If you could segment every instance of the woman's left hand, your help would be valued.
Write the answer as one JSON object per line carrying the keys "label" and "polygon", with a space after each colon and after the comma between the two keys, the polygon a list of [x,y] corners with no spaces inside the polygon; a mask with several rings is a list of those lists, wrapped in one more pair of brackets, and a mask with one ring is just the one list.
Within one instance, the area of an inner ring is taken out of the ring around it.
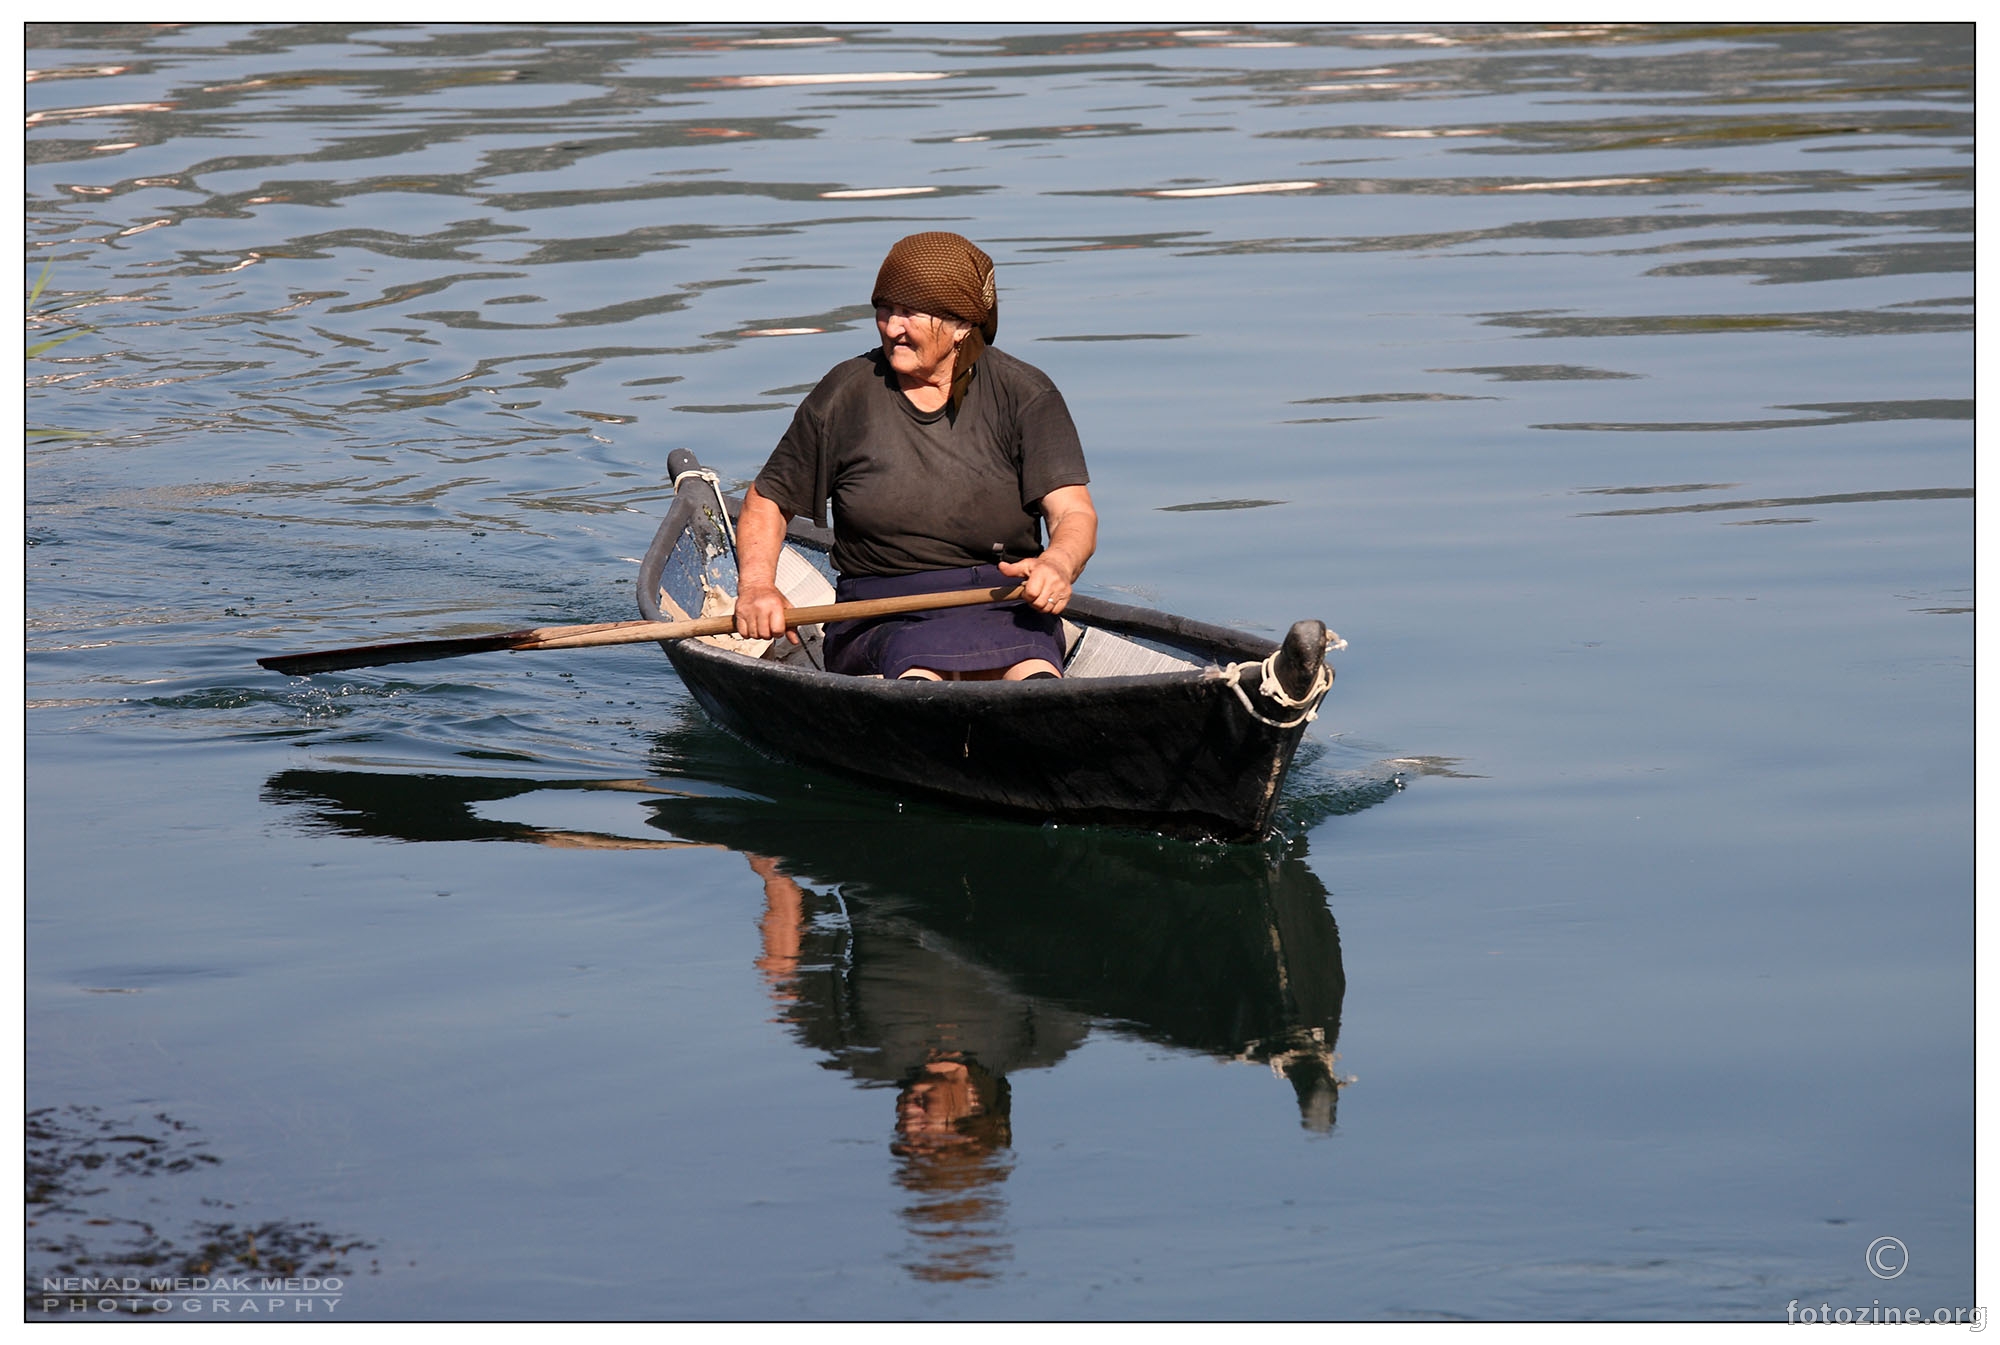
{"label": "woman's left hand", "polygon": [[1068,605],[1073,584],[1095,551],[1097,518],[1087,487],[1080,484],[1051,490],[1037,503],[1049,525],[1049,543],[1039,556],[1000,564],[999,570],[1008,577],[1023,578],[1024,597],[1039,611],[1057,615]]}
{"label": "woman's left hand", "polygon": [[1060,556],[1046,550],[1042,555],[1013,562],[1003,562],[998,567],[1002,574],[1023,580],[1024,597],[1036,610],[1055,615],[1064,610],[1071,596],[1073,575]]}

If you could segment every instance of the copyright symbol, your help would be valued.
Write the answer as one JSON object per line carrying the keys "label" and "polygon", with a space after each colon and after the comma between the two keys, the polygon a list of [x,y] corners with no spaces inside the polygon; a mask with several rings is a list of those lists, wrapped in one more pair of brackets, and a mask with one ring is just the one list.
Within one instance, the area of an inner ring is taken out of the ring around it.
{"label": "copyright symbol", "polygon": [[1874,1240],[1867,1249],[1866,1260],[1869,1271],[1878,1278],[1886,1280],[1897,1278],[1907,1269],[1909,1258],[1907,1247],[1896,1237],[1881,1237]]}

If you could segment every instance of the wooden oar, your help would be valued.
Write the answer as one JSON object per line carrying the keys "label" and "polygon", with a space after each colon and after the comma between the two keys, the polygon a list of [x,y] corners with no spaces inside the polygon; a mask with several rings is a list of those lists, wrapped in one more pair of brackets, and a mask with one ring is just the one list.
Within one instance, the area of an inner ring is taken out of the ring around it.
{"label": "wooden oar", "polygon": [[[264,668],[293,676],[399,663],[445,659],[487,652],[562,649],[652,642],[733,633],[735,626],[733,614],[672,622],[631,621],[536,628],[489,635],[389,643],[260,658],[256,661]],[[789,627],[1003,601],[1022,597],[1021,586],[915,595],[787,609],[786,618]]]}

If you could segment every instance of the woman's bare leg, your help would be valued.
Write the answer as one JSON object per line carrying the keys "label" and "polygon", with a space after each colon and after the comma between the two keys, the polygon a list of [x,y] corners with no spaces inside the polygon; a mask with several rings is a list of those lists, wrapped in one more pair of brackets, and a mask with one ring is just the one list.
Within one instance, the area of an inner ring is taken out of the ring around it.
{"label": "woman's bare leg", "polygon": [[1029,659],[1016,664],[1006,670],[1004,676],[1006,680],[1020,680],[1040,674],[1062,677],[1061,671],[1053,664],[1044,659]]}
{"label": "woman's bare leg", "polygon": [[1062,675],[1055,665],[1044,659],[1029,659],[1003,669],[989,669],[941,674],[929,669],[913,667],[900,674],[898,679],[946,681],[1022,680],[1040,673],[1058,677]]}

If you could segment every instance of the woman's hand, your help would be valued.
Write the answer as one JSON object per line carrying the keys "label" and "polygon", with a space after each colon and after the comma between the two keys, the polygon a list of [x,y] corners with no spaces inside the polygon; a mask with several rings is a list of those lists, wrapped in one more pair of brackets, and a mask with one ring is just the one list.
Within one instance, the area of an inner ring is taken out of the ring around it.
{"label": "woman's hand", "polygon": [[1004,575],[1023,579],[1024,596],[1037,610],[1056,615],[1065,609],[1072,595],[1072,586],[1095,550],[1097,517],[1086,485],[1073,485],[1051,490],[1037,503],[1048,522],[1050,542],[1040,555],[1015,562],[1004,562],[998,567]]}
{"label": "woman's hand", "polygon": [[998,567],[1002,573],[1010,577],[1023,579],[1024,598],[1037,610],[1056,615],[1065,608],[1071,596],[1074,573],[1063,558],[1050,550],[1041,555],[1014,562],[1003,562]]}
{"label": "woman's hand", "polygon": [[797,644],[798,636],[787,628],[787,601],[775,585],[742,582],[734,610],[737,634],[745,638],[770,639],[786,636]]}

